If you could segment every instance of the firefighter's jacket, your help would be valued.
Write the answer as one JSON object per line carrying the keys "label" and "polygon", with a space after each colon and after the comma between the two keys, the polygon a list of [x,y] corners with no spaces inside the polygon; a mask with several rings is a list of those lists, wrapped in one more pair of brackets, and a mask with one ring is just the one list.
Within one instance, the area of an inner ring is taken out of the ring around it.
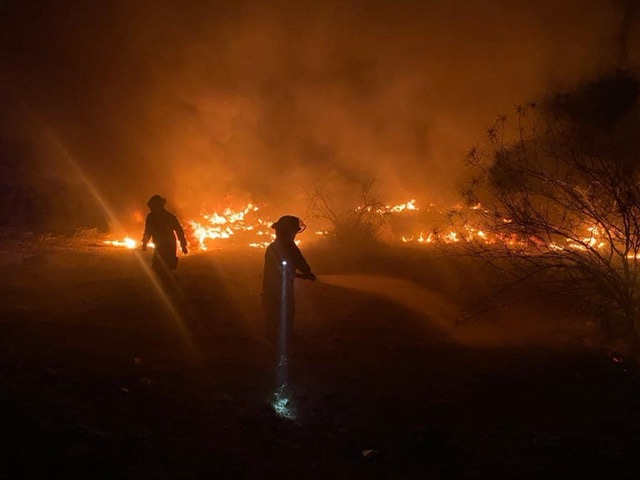
{"label": "firefighter's jacket", "polygon": [[186,246],[186,239],[183,229],[175,215],[164,209],[152,211],[146,216],[145,229],[142,241],[145,246],[151,238],[155,244],[154,251],[154,255],[160,255],[168,268],[173,269],[177,266],[176,245],[176,235],[182,246]]}
{"label": "firefighter's jacket", "polygon": [[293,286],[296,272],[297,270],[306,276],[311,274],[311,269],[294,241],[280,238],[278,238],[266,248],[263,277],[263,298],[266,305],[279,305],[282,299],[283,287],[285,290],[285,296],[288,302],[293,302],[294,296]]}

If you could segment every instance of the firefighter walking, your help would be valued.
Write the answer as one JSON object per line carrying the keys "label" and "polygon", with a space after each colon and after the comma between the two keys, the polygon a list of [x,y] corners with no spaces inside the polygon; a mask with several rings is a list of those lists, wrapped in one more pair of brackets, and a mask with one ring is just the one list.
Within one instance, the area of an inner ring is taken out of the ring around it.
{"label": "firefighter walking", "polygon": [[153,195],[149,200],[147,204],[150,211],[146,218],[145,229],[142,240],[142,250],[146,252],[148,241],[153,240],[155,246],[152,264],[154,271],[163,278],[167,278],[177,268],[178,260],[176,253],[177,246],[176,237],[180,243],[183,254],[188,254],[186,237],[183,229],[175,215],[165,209],[166,199],[158,195]]}

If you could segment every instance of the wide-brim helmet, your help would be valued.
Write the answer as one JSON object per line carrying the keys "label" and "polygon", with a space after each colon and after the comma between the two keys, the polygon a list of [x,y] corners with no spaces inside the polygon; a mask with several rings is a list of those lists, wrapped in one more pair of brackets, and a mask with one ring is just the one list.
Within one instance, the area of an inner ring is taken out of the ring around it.
{"label": "wide-brim helmet", "polygon": [[147,205],[149,208],[164,207],[167,201],[166,199],[157,194],[155,195],[154,195],[148,200]]}
{"label": "wide-brim helmet", "polygon": [[286,215],[279,218],[279,220],[270,226],[277,231],[281,230],[286,231],[293,233],[299,233],[305,230],[306,226],[303,221],[299,218],[294,216]]}

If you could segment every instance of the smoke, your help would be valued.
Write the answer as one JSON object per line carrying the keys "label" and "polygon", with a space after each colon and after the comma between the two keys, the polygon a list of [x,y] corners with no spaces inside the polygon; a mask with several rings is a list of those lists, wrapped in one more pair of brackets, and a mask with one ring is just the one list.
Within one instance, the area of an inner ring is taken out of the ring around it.
{"label": "smoke", "polygon": [[637,28],[638,15],[640,12],[640,1],[636,0],[620,0],[622,11],[622,19],[619,33],[617,49],[617,60],[619,68],[629,68],[630,63],[634,61],[632,59],[630,62],[629,51],[632,47],[630,43],[633,39],[634,28]]}
{"label": "smoke", "polygon": [[[613,67],[635,65],[639,60],[620,51],[632,53],[638,41],[634,2],[606,0],[541,1],[490,0],[445,2],[379,1],[272,2],[144,1],[103,2],[3,2],[2,51],[0,98],[5,106],[2,125],[3,157],[16,150],[15,146],[29,145],[31,165],[47,163],[47,150],[34,146],[34,125],[47,124],[123,218],[155,192],[164,195],[184,214],[250,200],[272,203],[274,211],[304,214],[304,191],[317,184],[355,190],[366,177],[380,177],[383,196],[393,202],[415,197],[424,202],[450,202],[457,194],[457,186],[466,173],[461,165],[465,153],[498,114],[549,89],[560,89]],[[32,167],[29,175],[38,175],[42,167]]]}

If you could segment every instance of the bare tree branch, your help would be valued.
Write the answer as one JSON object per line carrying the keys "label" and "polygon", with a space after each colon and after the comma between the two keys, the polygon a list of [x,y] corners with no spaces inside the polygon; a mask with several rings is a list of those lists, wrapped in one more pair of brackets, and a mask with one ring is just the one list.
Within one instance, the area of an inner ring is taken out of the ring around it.
{"label": "bare tree branch", "polygon": [[491,266],[519,281],[536,277],[555,284],[562,291],[577,295],[590,302],[609,306],[620,313],[636,338],[640,332],[640,161],[637,148],[622,149],[601,130],[587,137],[581,133],[574,118],[546,115],[541,117],[535,104],[525,107],[517,105],[513,118],[500,117],[488,131],[486,147],[473,147],[468,154],[466,164],[474,170],[474,176],[462,193],[468,205],[483,205],[479,209],[454,212],[451,223],[461,233],[483,231],[483,239],[476,236],[464,247],[472,254],[481,257]]}

